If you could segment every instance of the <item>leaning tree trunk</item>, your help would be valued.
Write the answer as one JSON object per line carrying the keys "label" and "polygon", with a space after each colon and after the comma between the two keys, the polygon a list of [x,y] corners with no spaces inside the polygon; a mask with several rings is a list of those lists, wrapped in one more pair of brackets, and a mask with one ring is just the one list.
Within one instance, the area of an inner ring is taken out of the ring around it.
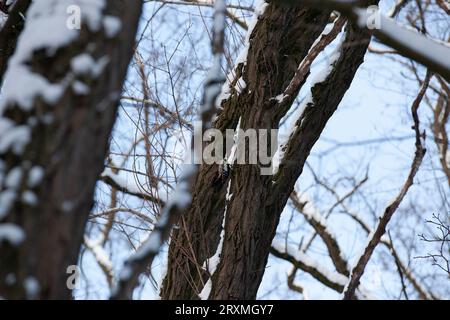
{"label": "leaning tree trunk", "polygon": [[[275,176],[263,176],[258,165],[234,165],[230,178],[230,198],[226,199],[228,180],[218,187],[211,184],[217,174],[217,166],[202,166],[196,181],[192,205],[182,218],[171,239],[167,274],[164,280],[161,295],[163,299],[196,299],[210,276],[212,284],[208,299],[254,299],[263,276],[273,238],[282,212],[312,148],[349,87],[359,66],[362,62],[370,40],[370,34],[348,24],[345,37],[339,49],[340,56],[333,64],[325,79],[315,83],[311,89],[311,100],[298,120],[297,125],[284,149],[284,157]],[[293,77],[300,63],[306,56],[311,46],[323,30],[330,16],[330,12],[311,9],[300,5],[293,7],[271,2],[259,18],[255,27],[251,32],[249,48],[245,66],[242,62],[235,67],[236,75],[231,88],[241,76],[247,85],[241,93],[232,89],[230,97],[221,103],[222,109],[215,126],[222,131],[236,128],[239,120],[241,129],[278,129],[280,119],[287,113],[304,81],[298,84],[294,93],[284,103],[278,103],[273,98],[283,93]],[[215,254],[221,237],[222,221],[226,209],[224,239],[220,254],[220,262],[212,276],[203,268],[206,260]]]}
{"label": "leaning tree trunk", "polygon": [[[81,15],[81,28],[70,29],[67,24],[67,7],[74,4],[71,0],[41,0],[33,2],[28,11],[25,26],[19,38],[16,50],[9,62],[2,91],[0,112],[0,296],[7,299],[35,298],[42,299],[71,298],[71,291],[66,287],[67,267],[76,264],[88,215],[92,207],[95,184],[103,166],[109,138],[116,116],[117,107],[128,65],[133,52],[135,35],[143,1],[133,0],[91,1],[79,3]],[[40,27],[45,28],[45,33],[39,32]]]}

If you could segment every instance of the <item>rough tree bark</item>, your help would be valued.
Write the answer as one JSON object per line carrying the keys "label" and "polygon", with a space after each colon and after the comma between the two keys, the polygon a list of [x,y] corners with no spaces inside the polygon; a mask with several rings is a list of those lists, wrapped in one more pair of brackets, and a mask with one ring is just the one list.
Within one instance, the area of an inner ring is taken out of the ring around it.
{"label": "rough tree bark", "polygon": [[[312,148],[349,87],[366,51],[371,35],[349,24],[342,47],[340,58],[336,61],[331,72],[325,80],[315,85],[311,90],[313,101],[307,105],[286,148],[284,160],[275,176],[262,176],[258,165],[234,165],[230,178],[232,198],[227,201],[225,232],[220,262],[212,278],[212,287],[209,299],[254,299],[262,278],[280,215],[308,156]],[[271,2],[259,19],[251,34],[246,66],[237,65],[234,84],[241,76],[248,86],[239,94],[234,93],[222,103],[222,110],[215,125],[219,129],[235,128],[239,119],[241,128],[271,129],[278,127],[280,120],[292,104],[296,94],[291,97],[287,104],[277,105],[273,98],[283,92],[293,76],[298,66],[326,25],[331,12],[326,10],[315,10],[300,5],[293,7]],[[214,254],[218,246],[224,213],[227,181],[219,188],[210,185],[217,173],[217,167],[203,165],[197,178],[192,205],[182,218],[171,239],[167,274],[164,280],[161,295],[163,299],[197,299],[209,276],[202,267],[206,260]]]}
{"label": "rough tree bark", "polygon": [[[134,49],[134,41],[143,2],[137,0],[129,1],[116,0],[104,2],[104,7],[81,8],[83,17],[81,29],[71,31],[72,41],[66,41],[54,52],[43,47],[33,51],[25,62],[32,74],[45,79],[52,85],[58,84],[63,89],[58,98],[51,101],[36,93],[30,106],[25,107],[20,99],[7,101],[0,109],[0,132],[3,124],[5,130],[0,136],[0,227],[8,226],[23,231],[24,238],[11,241],[0,241],[0,296],[9,299],[35,298],[40,299],[66,299],[72,297],[66,283],[68,265],[76,265],[87,219],[92,206],[95,185],[104,164],[109,138],[116,116],[117,106],[128,65]],[[23,144],[23,150],[7,144],[6,137],[18,128],[29,130],[29,141]],[[94,13],[99,8],[100,22],[95,28],[84,19],[85,15]],[[65,14],[65,7],[56,9],[60,2],[48,1],[47,6],[55,6],[55,10],[48,10],[44,14]],[[33,28],[29,15],[15,51],[23,49],[20,42],[25,33]],[[40,13],[36,7],[45,3],[40,1],[32,4],[28,12]],[[9,78],[9,68],[5,76],[5,88]],[[84,63],[74,67],[75,58]],[[55,29],[66,27],[55,25]],[[90,66],[89,61],[98,62]],[[8,94],[8,88],[3,92]]]}

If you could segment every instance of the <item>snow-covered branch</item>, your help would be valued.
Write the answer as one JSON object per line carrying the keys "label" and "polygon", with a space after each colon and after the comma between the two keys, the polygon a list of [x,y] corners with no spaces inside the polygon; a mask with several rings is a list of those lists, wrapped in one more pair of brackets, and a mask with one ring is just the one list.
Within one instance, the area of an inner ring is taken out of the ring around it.
{"label": "snow-covered branch", "polygon": [[[155,257],[164,243],[168,238],[170,234],[172,226],[177,223],[181,215],[191,203],[192,199],[192,186],[195,178],[198,172],[198,165],[190,164],[184,168],[173,193],[162,210],[161,216],[154,229],[138,250],[126,261],[123,269],[119,276],[119,281],[112,295],[112,299],[130,299],[134,289],[138,283],[139,276],[147,267],[151,265]],[[212,45],[213,63],[206,79],[200,116],[205,130],[211,126],[212,119],[216,112],[216,100],[220,93],[222,85],[225,79],[222,73],[222,59],[224,51],[224,45],[226,4],[226,0],[217,0],[215,4]],[[191,156],[192,160],[202,155],[197,155],[192,141],[191,148]]]}
{"label": "snow-covered branch", "polygon": [[[6,26],[0,31],[0,42],[2,50],[1,64],[7,63],[0,103],[0,221],[15,246],[4,246],[0,240],[0,253],[2,257],[1,278],[10,273],[16,277],[15,284],[5,287],[0,283],[0,290],[11,298],[20,296],[28,275],[42,289],[35,292],[35,298],[70,298],[71,291],[56,273],[64,273],[58,266],[76,265],[85,225],[93,204],[96,181],[103,167],[110,135],[116,116],[118,101],[133,50],[142,4],[140,0],[127,1],[127,10],[120,10],[123,4],[117,1],[91,0],[48,0],[30,1],[18,0],[11,10]],[[77,20],[67,10],[74,7],[82,12]],[[12,20],[15,9],[17,21],[24,23],[23,30]],[[50,266],[56,268],[47,273],[37,272]],[[8,22],[16,33],[8,33]],[[5,50],[4,43],[13,51]]]}
{"label": "snow-covered branch", "polygon": [[122,192],[130,195],[135,196],[144,200],[153,202],[159,205],[164,206],[165,202],[161,199],[155,196],[156,192],[147,192],[134,181],[129,181],[125,178],[116,173],[114,173],[111,169],[107,168],[103,172],[100,177],[101,181],[114,188]]}
{"label": "snow-covered branch", "polygon": [[218,264],[219,266],[223,246],[225,239],[225,227],[228,203],[234,195],[230,193],[231,187],[231,180],[230,178],[227,188],[226,201],[222,223],[219,243],[217,247],[216,251],[212,257],[206,260],[203,267],[208,273],[208,279],[199,295],[202,300],[208,300],[212,287],[213,276],[216,271]]}
{"label": "snow-covered branch", "polygon": [[[384,16],[380,14],[379,18],[380,20],[379,27],[372,30],[374,35],[384,44],[396,50],[401,54],[408,58],[413,59],[441,75],[448,81],[450,81],[450,59],[447,58],[450,56],[450,47],[436,41],[424,35],[400,25],[392,19]],[[368,16],[367,11],[364,7],[363,1],[329,0],[276,0],[294,5],[300,3],[304,3],[308,5],[323,8],[329,8],[340,11],[361,28],[366,28],[368,23]],[[372,1],[375,6],[379,1]]]}
{"label": "snow-covered branch", "polygon": [[422,142],[422,133],[420,130],[420,124],[417,111],[428,87],[431,77],[431,73],[427,72],[426,78],[425,78],[417,96],[413,102],[411,109],[414,122],[413,128],[416,135],[416,150],[414,158],[411,165],[410,171],[406,180],[399,193],[396,197],[386,208],[383,214],[380,218],[378,224],[373,233],[369,234],[367,244],[364,248],[363,252],[352,269],[351,275],[350,279],[345,288],[343,295],[344,300],[353,299],[357,288],[366,266],[370,259],[376,247],[380,242],[383,235],[385,234],[387,225],[398,208],[410,188],[414,182],[414,178],[418,171],[426,152]]}
{"label": "snow-covered branch", "polygon": [[[329,76],[334,69],[334,65],[339,58],[341,46],[338,46],[337,50],[333,54],[331,58],[327,63],[326,67],[320,72],[314,76],[313,82],[311,85],[311,90],[298,107],[293,115],[295,118],[295,125],[291,127],[286,135],[287,138],[279,144],[278,148],[274,156],[273,165],[273,172],[275,176],[275,181],[278,179],[277,176],[279,169],[287,165],[292,160],[284,156],[290,145],[294,145],[295,136],[301,127],[302,121],[305,115],[305,110],[313,105],[313,98],[314,100],[313,92],[314,88],[319,86],[326,81]],[[289,96],[284,94],[276,98],[282,103],[284,99]]]}
{"label": "snow-covered branch", "polygon": [[342,256],[342,251],[338,243],[336,238],[329,228],[327,222],[314,206],[305,194],[301,196],[294,191],[291,196],[291,200],[294,206],[305,218],[308,223],[312,226],[315,231],[321,238],[325,244],[329,253],[329,255],[335,267],[338,272],[347,276],[349,275],[349,268],[346,259]]}
{"label": "snow-covered branch", "polygon": [[310,72],[311,66],[319,54],[337,37],[345,23],[345,19],[342,17],[337,17],[335,21],[325,29],[313,45],[307,55],[300,64],[288,86],[286,88],[283,93],[282,93],[273,99],[277,102],[276,108],[283,109],[283,105],[291,106],[293,99],[295,99],[300,89]]}
{"label": "snow-covered branch", "polygon": [[234,67],[231,71],[227,74],[225,83],[223,85],[220,93],[216,100],[216,107],[220,109],[223,108],[222,103],[230,99],[231,96],[235,95],[239,95],[242,90],[245,89],[246,85],[245,81],[243,78],[242,74],[247,62],[248,55],[250,47],[250,39],[258,21],[265,11],[267,6],[267,2],[263,0],[257,0],[255,7],[254,13],[249,23],[244,41],[243,46],[235,62]]}
{"label": "snow-covered branch", "polygon": [[328,287],[340,292],[343,290],[348,280],[346,276],[340,273],[331,271],[325,267],[318,261],[306,255],[300,250],[294,246],[290,245],[286,246],[284,242],[275,240],[272,244],[271,251],[270,249],[271,254],[277,257],[290,262],[294,266],[303,271],[308,273],[317,280]]}
{"label": "snow-covered branch", "polygon": [[108,255],[103,246],[104,244],[103,232],[98,239],[92,240],[85,236],[84,239],[84,244],[89,251],[91,251],[95,259],[105,275],[108,283],[111,288],[114,282],[114,274],[113,265],[111,260]]}

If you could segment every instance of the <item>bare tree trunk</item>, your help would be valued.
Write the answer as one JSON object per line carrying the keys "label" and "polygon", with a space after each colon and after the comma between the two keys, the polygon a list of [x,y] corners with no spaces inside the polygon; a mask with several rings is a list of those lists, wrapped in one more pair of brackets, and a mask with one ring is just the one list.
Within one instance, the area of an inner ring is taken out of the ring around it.
{"label": "bare tree trunk", "polygon": [[[128,65],[133,52],[135,36],[143,2],[137,0],[129,1],[107,1],[103,9],[94,7],[82,8],[82,17],[95,13],[99,10],[100,23],[96,24],[83,18],[80,30],[72,30],[70,34],[72,40],[66,41],[53,52],[44,47],[33,50],[27,60],[18,62],[29,66],[30,73],[48,81],[48,85],[58,85],[62,90],[56,99],[49,99],[43,95],[35,94],[30,105],[20,99],[11,98],[11,83],[14,79],[14,67],[10,65],[5,77],[4,93],[8,98],[0,108],[0,120],[7,125],[5,132],[0,134],[0,227],[16,231],[14,237],[0,239],[0,296],[9,299],[36,298],[41,299],[66,299],[72,296],[66,285],[67,267],[76,264],[87,219],[92,206],[95,185],[104,164],[109,138],[116,116],[117,107]],[[39,18],[41,1],[31,5],[25,27],[19,39],[16,52],[12,59],[17,59],[26,46],[27,28],[32,29],[35,18]],[[20,148],[6,143],[7,134],[20,129],[29,138]],[[66,14],[65,9],[57,8],[59,2],[48,1],[49,11],[44,11],[44,15]],[[55,25],[54,29],[67,27],[63,25]]]}
{"label": "bare tree trunk", "polygon": [[[209,299],[255,299],[265,269],[271,244],[282,212],[312,148],[349,87],[366,51],[370,38],[370,33],[348,25],[340,56],[325,80],[314,85],[311,90],[313,100],[307,106],[297,124],[297,128],[292,134],[285,152],[284,160],[275,176],[262,176],[258,165],[235,165],[230,178],[232,198],[227,203],[224,241],[219,264],[212,278],[212,287]],[[278,127],[280,120],[291,106],[296,94],[292,95],[287,103],[277,105],[272,98],[283,92],[293,77],[298,66],[324,28],[330,15],[330,11],[318,11],[301,6],[289,7],[274,3],[270,3],[251,34],[246,66],[237,66],[236,79],[242,76],[247,85],[240,95],[233,95],[222,103],[223,110],[216,123],[217,129],[235,128],[240,117],[240,128],[272,129]],[[166,299],[184,299],[197,298],[209,276],[202,267],[206,259],[215,253],[220,239],[221,225],[224,214],[227,182],[219,188],[211,186],[218,169],[213,166],[203,166],[197,178],[193,204],[183,217],[171,240],[167,275],[163,283],[162,297]]]}
{"label": "bare tree trunk", "polygon": [[[269,5],[258,21],[250,37],[250,45],[245,68],[243,62],[236,67],[236,75],[234,83],[242,76],[248,85],[240,95],[233,93],[230,98],[222,103],[223,110],[219,115],[215,127],[223,131],[236,128],[239,118],[242,117],[241,128],[261,128],[269,129],[276,128],[277,124],[274,120],[274,111],[266,106],[271,98],[282,92],[291,79],[300,62],[306,55],[311,45],[324,28],[329,16],[329,12],[322,12],[301,7],[293,9],[282,5]],[[171,240],[168,270],[162,291],[162,297],[166,299],[195,299],[202,288],[206,277],[201,268],[206,259],[213,255],[218,245],[224,211],[227,182],[223,182],[220,186],[212,186],[218,173],[218,166],[203,165],[196,182],[192,206],[181,219],[180,229],[175,230]],[[260,193],[270,182],[270,178],[258,175],[256,168],[251,167],[253,175],[250,184],[259,185],[257,189],[250,188],[245,191],[246,198],[254,204],[258,201],[255,197],[263,197]],[[233,184],[238,182],[233,179]]]}

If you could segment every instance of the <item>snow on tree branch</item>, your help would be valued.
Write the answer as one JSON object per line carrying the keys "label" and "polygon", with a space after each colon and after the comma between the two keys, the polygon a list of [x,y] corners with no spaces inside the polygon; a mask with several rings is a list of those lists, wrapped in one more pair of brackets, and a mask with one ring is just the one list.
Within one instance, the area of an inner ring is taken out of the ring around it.
{"label": "snow on tree branch", "polygon": [[230,179],[228,183],[227,189],[227,193],[225,199],[226,201],[220,235],[220,240],[218,245],[216,251],[213,256],[205,261],[203,267],[208,273],[209,277],[200,294],[199,295],[200,299],[204,300],[208,300],[212,287],[213,276],[219,264],[222,250],[225,239],[225,226],[227,213],[228,203],[234,195],[230,192],[231,190],[231,184],[232,180]]}
{"label": "snow on tree branch", "polygon": [[[311,88],[307,95],[296,110],[293,116],[295,120],[294,125],[289,128],[286,138],[280,142],[277,150],[273,158],[273,167],[274,181],[276,181],[279,168],[286,165],[291,159],[285,159],[285,152],[289,145],[292,145],[296,133],[302,125],[302,118],[307,107],[314,104],[314,87],[320,87],[321,83],[326,82],[328,78],[333,71],[336,63],[340,59],[343,42],[343,39],[332,54],[325,67],[319,72],[312,77],[314,77],[311,84]],[[313,56],[309,58],[307,56],[301,64],[298,70],[302,70],[296,74],[284,93],[275,99],[281,104],[285,103],[285,99],[293,94],[298,88],[304,80],[309,71],[312,62],[323,49],[336,38],[342,26],[343,20],[339,21],[336,21],[336,24],[330,32],[329,35],[321,36],[316,45],[309,53]]]}
{"label": "snow on tree branch", "polygon": [[135,196],[144,200],[153,202],[162,206],[166,205],[165,204],[164,200],[154,196],[156,193],[155,191],[149,192],[140,186],[134,181],[130,181],[116,173],[114,173],[110,168],[106,168],[101,175],[100,180],[110,186],[122,192],[130,195]]}
{"label": "snow on tree branch", "polygon": [[[36,297],[54,297],[71,294],[64,283],[53,283],[48,274],[38,272],[40,260],[52,261],[59,266],[77,264],[77,249],[81,244],[83,231],[92,205],[96,179],[101,172],[111,130],[116,116],[117,104],[134,42],[134,37],[142,7],[141,1],[128,1],[126,12],[117,13],[121,3],[103,0],[34,0],[23,15],[21,5],[28,1],[17,0],[11,12],[18,8],[18,15],[24,22],[23,30],[18,28],[17,45],[13,44],[14,53],[8,60],[0,101],[0,219],[2,232],[0,250],[5,257],[0,273],[16,275],[17,281],[7,289],[12,297],[20,295],[27,282],[25,277],[31,276],[40,289],[34,293]],[[75,6],[82,13],[76,26],[69,23],[71,16],[68,9]],[[6,26],[0,32],[0,42],[10,44],[15,41],[5,37]],[[21,273],[11,268],[16,265],[27,265],[27,271]],[[17,247],[3,246],[4,239]],[[55,250],[47,250],[50,243],[54,244]],[[115,68],[105,68],[109,64],[113,64]],[[128,23],[127,28],[122,28],[122,23]]]}
{"label": "snow on tree branch", "polygon": [[[400,25],[393,20],[380,14],[380,20],[379,27],[373,29],[374,35],[384,44],[395,49],[407,58],[413,59],[441,75],[448,81],[450,81],[450,59],[447,58],[450,56],[450,47],[442,43],[440,43],[424,35]],[[300,3],[304,3],[310,6],[331,8],[339,11],[346,16],[352,21],[357,23],[360,28],[366,28],[368,23],[368,17],[367,10],[360,7],[365,5],[365,2],[356,0],[355,1],[335,0],[276,0],[294,5]],[[379,1],[374,1],[375,5]]]}
{"label": "snow on tree branch", "polygon": [[287,245],[282,241],[274,240],[270,251],[274,256],[290,262],[296,267],[312,275],[315,279],[329,287],[341,293],[349,279],[344,275],[330,270],[325,267],[318,261],[306,255],[299,249],[292,245]]}
{"label": "snow on tree branch", "polygon": [[292,105],[292,99],[295,98],[301,86],[305,81],[310,72],[311,66],[314,61],[317,57],[331,42],[335,40],[345,23],[345,19],[342,17],[337,17],[333,23],[328,25],[327,27],[313,45],[308,54],[303,60],[296,71],[294,76],[283,93],[282,93],[273,99],[279,103],[274,107],[281,108],[283,104]]}
{"label": "snow on tree branch", "polygon": [[315,231],[321,238],[327,247],[330,257],[338,272],[347,276],[349,275],[349,270],[346,259],[344,258],[340,247],[335,236],[330,229],[326,220],[314,206],[306,194],[298,195],[295,190],[291,196],[291,200],[294,206],[305,218]]}
{"label": "snow on tree branch", "polygon": [[111,260],[108,255],[103,246],[105,241],[103,232],[97,239],[93,240],[89,239],[86,235],[84,238],[84,243],[87,249],[91,251],[100,267],[104,273],[107,279],[108,284],[112,287],[115,278],[114,274],[113,265]]}
{"label": "snow on tree branch", "polygon": [[428,71],[425,79],[421,87],[417,96],[413,102],[411,109],[414,123],[413,128],[416,135],[416,140],[415,145],[416,149],[414,158],[411,165],[410,171],[406,180],[399,193],[396,197],[386,208],[383,214],[380,218],[377,226],[373,232],[368,237],[367,245],[363,248],[363,252],[352,269],[350,280],[346,285],[343,295],[343,299],[348,300],[353,299],[357,288],[366,266],[370,259],[376,247],[380,243],[382,236],[386,233],[386,228],[393,215],[396,211],[410,188],[414,184],[414,179],[419,169],[426,152],[422,142],[423,136],[422,132],[420,130],[420,124],[417,111],[428,87],[432,74]]}
{"label": "snow on tree branch", "polygon": [[[163,209],[159,220],[154,229],[138,250],[130,257],[126,261],[122,271],[119,275],[119,281],[112,295],[111,299],[130,299],[134,289],[138,283],[138,279],[140,275],[146,268],[152,264],[154,258],[158,253],[163,244],[169,237],[172,226],[178,222],[179,218],[187,207],[191,204],[192,198],[191,191],[194,179],[198,172],[198,165],[190,164],[183,169],[176,187]],[[206,78],[200,116],[205,130],[211,126],[212,119],[216,113],[216,100],[219,95],[225,79],[222,72],[222,59],[224,51],[224,43],[226,4],[226,0],[217,0],[214,7],[213,32],[212,43],[213,63]],[[197,155],[192,141],[191,146],[191,160],[193,160],[201,155]]]}
{"label": "snow on tree branch", "polygon": [[[4,160],[6,154],[11,153],[17,156],[22,155],[31,139],[33,127],[38,119],[24,123],[18,123],[4,114],[13,109],[17,109],[25,113],[31,113],[37,99],[41,99],[45,104],[54,105],[75,80],[74,73],[69,73],[60,82],[54,82],[33,70],[30,65],[35,54],[41,50],[50,55],[74,41],[80,35],[80,30],[67,28],[67,7],[73,5],[74,1],[64,0],[56,2],[48,0],[34,1],[28,11],[26,24],[20,36],[15,53],[11,58],[6,73],[0,101],[0,220],[4,219],[17,200],[32,206],[36,204],[36,196],[32,190],[39,181],[27,185],[29,189],[20,190],[23,181],[33,178],[33,173],[40,168],[25,160],[21,165],[8,169]],[[105,4],[103,0],[85,1],[79,0],[75,2],[86,11],[85,23],[92,32],[100,31],[103,27],[103,11]],[[13,8],[19,5],[20,1]]]}
{"label": "snow on tree branch", "polygon": [[223,85],[220,93],[216,100],[216,108],[222,108],[222,103],[230,98],[234,94],[238,95],[246,86],[246,84],[242,77],[243,70],[247,63],[247,59],[248,53],[250,46],[250,39],[253,31],[257,23],[259,18],[263,15],[267,7],[268,3],[263,0],[257,0],[255,4],[255,8],[254,13],[250,22],[247,29],[246,35],[243,46],[235,62],[234,67],[229,73],[226,77],[226,81]]}

